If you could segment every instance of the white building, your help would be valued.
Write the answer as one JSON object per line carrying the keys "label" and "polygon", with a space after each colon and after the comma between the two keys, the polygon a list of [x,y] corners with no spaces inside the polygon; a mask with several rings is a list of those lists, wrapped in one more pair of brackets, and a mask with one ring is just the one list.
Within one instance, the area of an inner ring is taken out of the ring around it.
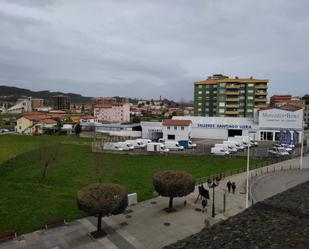
{"label": "white building", "polygon": [[121,122],[130,122],[130,105],[129,103],[126,103],[122,104],[96,104],[94,108],[94,115],[98,120],[100,122],[108,122],[112,123]]}
{"label": "white building", "polygon": [[32,102],[31,97],[27,98],[18,99],[15,105],[9,108],[6,112],[9,113],[18,113],[31,112],[32,110]]}
{"label": "white building", "polygon": [[142,131],[142,137],[147,139],[156,140],[163,137],[163,127],[161,122],[156,121],[150,122],[146,122],[142,121],[141,123]]}
{"label": "white building", "polygon": [[[224,140],[230,137],[237,135],[250,136],[254,139],[260,141],[266,140],[271,141],[279,141],[283,132],[288,133],[291,137],[300,140],[299,134],[303,128],[303,109],[296,107],[291,110],[284,110],[277,108],[271,108],[259,110],[255,110],[254,118],[234,117],[209,117],[187,116],[174,116],[171,120],[190,120],[192,123],[190,129],[186,130],[188,137],[195,138],[218,139]],[[170,126],[170,130],[160,122],[141,122],[142,130],[142,134],[143,138],[153,139],[153,135],[157,129],[158,132],[162,129],[162,137],[166,139],[174,127]],[[177,139],[175,133],[175,141]]]}
{"label": "white building", "polygon": [[192,132],[192,124],[191,120],[184,120],[176,119],[174,120],[163,120],[162,124],[163,128],[163,138],[165,141],[169,140],[180,141],[184,141],[188,142],[191,138]]}

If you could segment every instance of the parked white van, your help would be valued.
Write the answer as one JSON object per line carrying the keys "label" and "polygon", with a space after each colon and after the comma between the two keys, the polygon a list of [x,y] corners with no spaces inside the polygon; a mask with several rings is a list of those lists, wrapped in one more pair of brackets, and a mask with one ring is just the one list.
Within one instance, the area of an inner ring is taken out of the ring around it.
{"label": "parked white van", "polygon": [[115,143],[115,145],[123,149],[124,150],[133,150],[134,148],[135,147],[131,144],[126,142],[119,142]]}
{"label": "parked white van", "polygon": [[126,140],[125,142],[133,145],[135,149],[136,148],[145,148],[146,146],[146,144],[139,140]]}
{"label": "parked white van", "polygon": [[223,148],[216,147],[212,147],[211,150],[211,154],[216,155],[227,155],[231,153]]}
{"label": "parked white van", "polygon": [[193,141],[188,141],[188,147],[189,149],[194,148],[198,147],[196,146],[198,145],[191,142]]}
{"label": "parked white van", "polygon": [[169,152],[169,149],[162,143],[150,142],[152,143],[148,143],[147,146],[147,151],[154,152]]}
{"label": "parked white van", "polygon": [[238,150],[242,150],[245,148],[236,141],[223,141],[223,144],[226,144],[232,147],[237,149]]}
{"label": "parked white van", "polygon": [[237,149],[234,147],[228,144],[224,144],[225,143],[221,144],[215,144],[214,147],[221,148],[222,148],[232,153],[235,152],[237,152]]}
{"label": "parked white van", "polygon": [[148,139],[144,139],[140,138],[136,140],[143,142],[141,143],[143,143],[147,145],[147,144],[152,142],[152,140]]}
{"label": "parked white van", "polygon": [[182,146],[180,146],[178,142],[172,141],[166,141],[164,144],[166,147],[167,148],[170,150],[175,150],[175,151],[179,150],[183,150],[185,148]]}

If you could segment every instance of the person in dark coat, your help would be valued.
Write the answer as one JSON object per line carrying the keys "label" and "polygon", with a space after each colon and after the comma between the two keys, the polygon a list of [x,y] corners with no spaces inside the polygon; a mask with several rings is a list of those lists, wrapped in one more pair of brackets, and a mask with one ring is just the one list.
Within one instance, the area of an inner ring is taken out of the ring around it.
{"label": "person in dark coat", "polygon": [[227,182],[228,193],[229,192],[230,194],[231,190],[232,184],[230,180]]}
{"label": "person in dark coat", "polygon": [[203,198],[201,205],[202,203],[202,213],[207,212],[206,208],[207,204],[207,199]]}
{"label": "person in dark coat", "polygon": [[236,186],[235,182],[233,182],[232,185],[231,184],[233,194],[235,194]]}

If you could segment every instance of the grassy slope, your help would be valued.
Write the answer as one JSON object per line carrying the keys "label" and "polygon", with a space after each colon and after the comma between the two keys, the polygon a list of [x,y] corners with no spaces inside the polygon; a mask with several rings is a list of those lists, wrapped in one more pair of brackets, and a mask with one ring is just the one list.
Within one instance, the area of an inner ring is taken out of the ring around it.
{"label": "grassy slope", "polygon": [[[1,155],[5,154],[6,159],[0,159],[3,163],[0,167],[0,231],[11,229],[21,232],[30,231],[39,228],[48,220],[59,217],[64,217],[68,219],[75,219],[84,215],[77,209],[75,199],[77,191],[86,185],[96,181],[96,165],[90,146],[84,145],[77,145],[77,138],[61,137],[42,137],[0,136]],[[102,154],[97,154],[99,160],[104,182],[120,183],[127,187],[130,192],[137,192],[141,201],[152,197],[153,192],[152,181],[153,174],[163,169],[178,169],[188,171],[198,178],[229,169],[243,167],[247,162],[243,159],[232,159],[205,157],[159,156],[147,156]],[[48,171],[47,177],[42,187],[38,187],[38,178],[40,174],[39,153],[35,148],[41,145],[43,140],[45,143],[62,142],[75,144],[59,144],[59,153],[56,160],[51,166]],[[90,140],[82,140],[83,144]]]}

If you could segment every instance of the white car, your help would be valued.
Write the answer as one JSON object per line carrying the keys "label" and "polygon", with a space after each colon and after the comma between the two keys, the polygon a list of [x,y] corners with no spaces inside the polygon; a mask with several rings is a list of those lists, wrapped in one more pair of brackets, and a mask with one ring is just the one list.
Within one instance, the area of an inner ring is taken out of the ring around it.
{"label": "white car", "polygon": [[172,151],[172,150],[177,151],[182,150],[185,148],[182,146],[180,146],[178,142],[172,141],[166,141],[164,144],[166,148]]}
{"label": "white car", "polygon": [[152,140],[148,139],[144,139],[140,138],[136,140],[143,142],[141,143],[143,143],[147,145],[147,144],[152,142]]}
{"label": "white car", "polygon": [[125,142],[129,144],[131,144],[135,147],[133,148],[145,148],[146,146],[146,144],[139,140],[126,140]]}
{"label": "white car", "polygon": [[211,150],[211,154],[216,155],[229,155],[230,153],[230,152],[222,148],[216,147],[212,147]]}
{"label": "white car", "polygon": [[9,132],[9,130],[4,128],[2,128],[1,130],[0,128],[0,133]]}
{"label": "white car", "polygon": [[271,150],[269,150],[269,153],[274,155],[281,156],[288,156],[289,154],[286,150],[278,148],[274,148]]}
{"label": "white car", "polygon": [[237,152],[237,149],[234,147],[230,145],[226,144],[222,143],[224,144],[215,144],[214,147],[217,148],[221,148],[231,153],[236,152]]}
{"label": "white car", "polygon": [[134,150],[134,146],[132,144],[124,142],[119,142],[115,144],[115,146],[119,146],[118,147],[123,149],[124,150],[128,150],[126,151],[130,150]]}

